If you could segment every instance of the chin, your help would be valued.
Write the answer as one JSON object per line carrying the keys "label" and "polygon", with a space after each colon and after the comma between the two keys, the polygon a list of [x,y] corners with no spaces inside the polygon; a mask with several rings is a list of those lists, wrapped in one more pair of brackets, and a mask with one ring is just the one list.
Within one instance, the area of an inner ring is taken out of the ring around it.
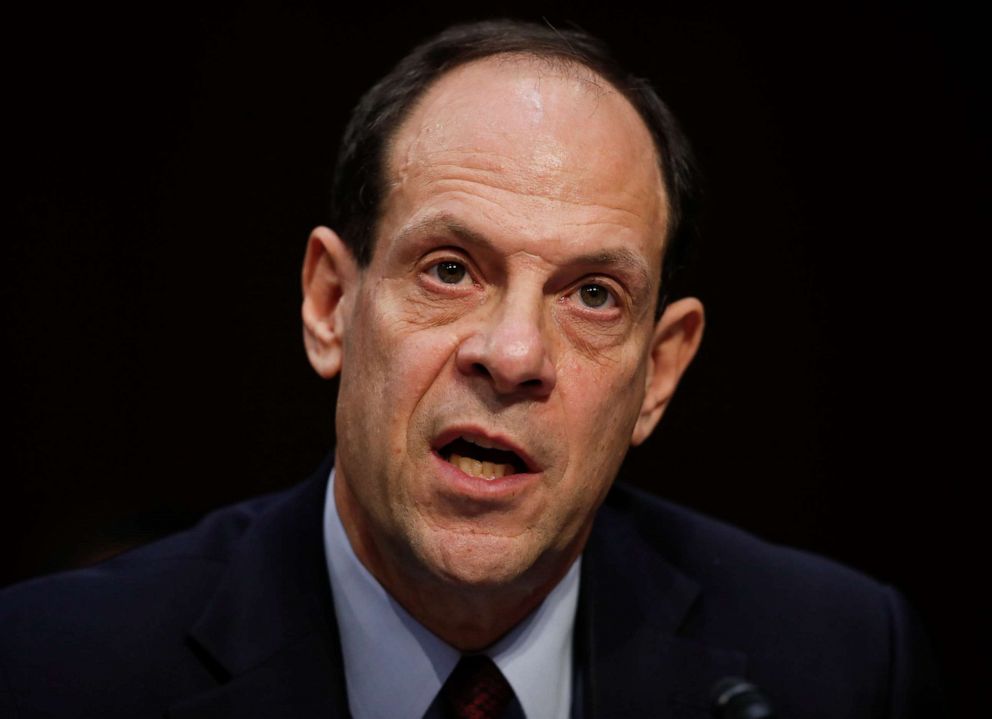
{"label": "chin", "polygon": [[432,538],[435,546],[431,547],[429,566],[444,583],[456,585],[464,589],[494,590],[499,589],[521,589],[541,584],[540,578],[534,577],[536,560],[541,552],[525,541],[526,533],[515,537],[496,536],[470,532],[442,532]]}

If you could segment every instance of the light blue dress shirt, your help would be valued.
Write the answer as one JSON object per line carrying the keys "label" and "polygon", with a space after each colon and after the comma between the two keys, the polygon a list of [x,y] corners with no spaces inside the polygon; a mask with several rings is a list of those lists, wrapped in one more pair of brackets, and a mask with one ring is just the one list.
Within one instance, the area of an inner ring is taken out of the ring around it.
{"label": "light blue dress shirt", "polygon": [[[462,654],[432,633],[406,612],[386,591],[358,560],[342,525],[334,499],[334,473],[332,469],[326,494],[324,518],[324,543],[342,649],[349,705],[354,719],[422,719],[432,706],[436,696]],[[493,659],[511,686],[527,718],[534,719],[568,719],[571,711],[573,674],[572,643],[579,579],[580,558],[536,610],[485,653]]]}

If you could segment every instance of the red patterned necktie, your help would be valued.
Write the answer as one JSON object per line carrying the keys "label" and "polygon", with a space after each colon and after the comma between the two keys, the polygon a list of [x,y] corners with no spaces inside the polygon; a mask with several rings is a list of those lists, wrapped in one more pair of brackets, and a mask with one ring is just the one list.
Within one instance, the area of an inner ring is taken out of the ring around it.
{"label": "red patterned necktie", "polygon": [[457,719],[497,719],[502,716],[513,695],[512,689],[499,669],[487,655],[468,655],[463,656],[441,690],[450,717]]}

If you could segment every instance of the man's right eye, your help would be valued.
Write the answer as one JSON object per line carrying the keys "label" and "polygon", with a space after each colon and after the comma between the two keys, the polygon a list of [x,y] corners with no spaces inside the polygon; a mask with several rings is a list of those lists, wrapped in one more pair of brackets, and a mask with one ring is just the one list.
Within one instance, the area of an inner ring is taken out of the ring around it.
{"label": "man's right eye", "polygon": [[432,266],[428,269],[428,273],[441,282],[447,284],[460,284],[468,275],[466,267],[460,262],[449,260],[444,260]]}

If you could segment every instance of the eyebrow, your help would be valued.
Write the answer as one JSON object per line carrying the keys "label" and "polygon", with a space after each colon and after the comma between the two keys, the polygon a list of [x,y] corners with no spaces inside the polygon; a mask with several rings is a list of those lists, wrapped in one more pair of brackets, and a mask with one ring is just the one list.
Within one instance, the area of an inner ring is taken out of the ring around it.
{"label": "eyebrow", "polygon": [[447,213],[443,212],[423,218],[401,230],[397,239],[401,244],[418,235],[432,233],[442,233],[451,235],[469,244],[491,250],[495,249],[491,241],[484,235],[469,228]]}
{"label": "eyebrow", "polygon": [[633,251],[626,248],[617,248],[588,253],[570,259],[567,264],[574,266],[591,266],[617,268],[631,271],[636,276],[635,279],[643,289],[650,287],[651,281],[649,272],[640,256]]}
{"label": "eyebrow", "polygon": [[[581,267],[588,266],[618,269],[634,275],[632,279],[642,290],[651,287],[651,274],[641,256],[630,249],[621,247],[594,251],[570,258],[564,264],[568,267]],[[417,235],[436,232],[450,235],[465,243],[491,251],[496,249],[491,240],[483,234],[468,227],[445,211],[422,219],[402,229],[398,237],[401,244]]]}

